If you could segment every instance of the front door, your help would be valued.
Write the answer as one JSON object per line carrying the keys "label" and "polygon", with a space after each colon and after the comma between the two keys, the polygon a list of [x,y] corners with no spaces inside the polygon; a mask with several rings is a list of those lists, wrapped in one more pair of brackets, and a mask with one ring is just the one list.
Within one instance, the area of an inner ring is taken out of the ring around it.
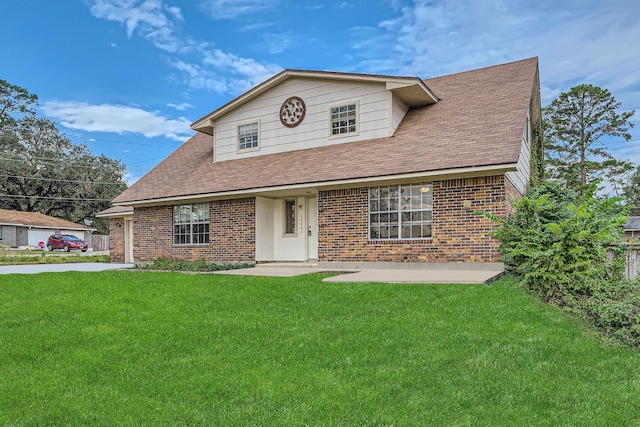
{"label": "front door", "polygon": [[134,263],[133,254],[133,220],[125,220],[125,231],[124,229],[125,235],[125,263]]}
{"label": "front door", "polygon": [[307,247],[307,260],[318,260],[318,217],[317,198],[308,198],[306,203]]}

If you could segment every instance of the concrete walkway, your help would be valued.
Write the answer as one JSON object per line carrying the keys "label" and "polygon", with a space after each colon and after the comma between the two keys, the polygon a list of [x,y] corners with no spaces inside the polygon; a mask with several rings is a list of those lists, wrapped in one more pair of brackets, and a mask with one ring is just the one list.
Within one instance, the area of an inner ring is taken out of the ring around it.
{"label": "concrete walkway", "polygon": [[[268,264],[259,264],[252,268],[214,272],[210,274],[254,276],[288,277],[316,273],[337,273],[322,280],[326,282],[410,283],[461,283],[476,284],[489,283],[500,277],[503,273],[503,265],[499,263],[484,263],[480,264],[458,263],[440,263],[434,264],[386,263],[338,264],[284,263],[272,263]],[[97,263],[71,263],[67,264],[45,264],[0,266],[0,274],[34,274],[46,272],[59,272],[72,271],[93,272],[134,268],[135,264]]]}
{"label": "concrete walkway", "polygon": [[319,273],[337,273],[337,275],[325,278],[323,282],[413,283],[457,283],[478,284],[489,283],[496,280],[504,274],[504,268],[502,263],[445,263],[420,264],[398,263],[325,264],[293,263],[271,263],[269,264],[259,264],[253,268],[223,271],[212,273],[227,275],[262,276],[289,277],[306,274]]}
{"label": "concrete walkway", "polygon": [[71,271],[94,272],[110,270],[126,269],[133,268],[134,264],[99,263],[68,263],[66,264],[40,264],[18,265],[8,265],[0,266],[0,275],[5,274],[34,274],[46,272],[62,272]]}

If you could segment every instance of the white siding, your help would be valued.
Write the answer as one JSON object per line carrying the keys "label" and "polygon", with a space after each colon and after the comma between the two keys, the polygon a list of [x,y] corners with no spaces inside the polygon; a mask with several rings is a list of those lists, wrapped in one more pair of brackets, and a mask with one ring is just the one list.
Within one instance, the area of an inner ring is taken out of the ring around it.
{"label": "white siding", "polygon": [[[383,84],[358,84],[307,79],[295,79],[286,82],[261,96],[226,115],[214,124],[215,160],[220,161],[282,152],[328,145],[390,136],[391,106],[391,97]],[[329,105],[341,105],[355,101],[359,102],[358,121],[359,131],[357,135],[330,138],[329,125]],[[282,125],[279,119],[280,106],[288,97],[296,95],[302,98],[306,106],[306,115],[302,123],[294,128],[288,128]],[[260,121],[260,150],[237,153],[237,124]]]}
{"label": "white siding", "polygon": [[258,197],[256,197],[256,261],[274,261],[274,200]]}
{"label": "white siding", "polygon": [[521,144],[521,151],[518,160],[516,172],[509,172],[505,174],[506,176],[522,194],[525,194],[526,189],[530,179],[531,173],[530,167],[531,165],[531,142],[530,126],[527,125],[523,133]]}
{"label": "white siding", "polygon": [[395,132],[395,131],[406,114],[409,108],[409,106],[401,99],[397,96],[392,96],[392,110],[391,133]]}

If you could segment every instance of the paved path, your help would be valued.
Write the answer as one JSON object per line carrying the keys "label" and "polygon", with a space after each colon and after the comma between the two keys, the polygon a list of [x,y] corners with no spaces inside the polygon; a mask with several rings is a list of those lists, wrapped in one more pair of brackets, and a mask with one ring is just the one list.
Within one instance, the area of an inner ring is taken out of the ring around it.
{"label": "paved path", "polygon": [[[212,274],[255,276],[290,277],[306,274],[328,272],[337,273],[337,275],[325,278],[324,282],[415,283],[464,283],[475,284],[492,282],[503,274],[502,270],[473,269],[465,268],[412,268],[410,264],[405,267],[389,269],[360,267],[356,268],[343,268],[315,266],[281,265],[271,265],[267,264],[245,269],[232,270],[216,272]],[[45,264],[0,266],[0,274],[35,274],[45,272],[54,272],[75,271],[92,272],[135,268],[134,264],[96,263],[71,263],[67,264]]]}
{"label": "paved path", "polygon": [[95,272],[101,271],[133,268],[134,264],[97,263],[68,263],[66,264],[41,264],[19,265],[8,265],[0,266],[0,274],[34,274],[46,272],[59,272],[72,271]]}
{"label": "paved path", "polygon": [[325,278],[324,282],[357,282],[380,283],[459,283],[476,284],[489,283],[498,279],[503,273],[502,269],[498,270],[458,268],[411,268],[410,263],[406,267],[389,269],[360,267],[356,268],[342,268],[315,266],[299,266],[271,265],[265,264],[250,268],[215,272],[214,274],[234,275],[290,277],[299,275],[325,272],[338,273],[337,275]]}

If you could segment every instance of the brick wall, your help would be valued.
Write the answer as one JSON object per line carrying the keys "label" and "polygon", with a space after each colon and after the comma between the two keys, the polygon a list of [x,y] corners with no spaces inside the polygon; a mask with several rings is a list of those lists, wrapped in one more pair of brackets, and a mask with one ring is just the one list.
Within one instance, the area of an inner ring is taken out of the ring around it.
{"label": "brick wall", "polygon": [[125,263],[124,243],[124,218],[111,218],[109,224],[109,247],[110,261],[113,263]]}
{"label": "brick wall", "polygon": [[[500,176],[433,181],[433,239],[421,240],[400,240],[368,241],[368,188],[360,188],[320,191],[318,197],[319,245],[319,262],[491,262],[500,260],[498,249],[499,242],[487,235],[496,225],[483,216],[473,214],[474,210],[487,211],[504,218],[507,214],[506,190],[504,177]],[[469,208],[464,207],[465,201],[471,202]]]}
{"label": "brick wall", "polygon": [[210,221],[209,231],[210,235],[210,244],[194,245],[173,245],[173,206],[165,206],[138,208],[134,209],[134,261],[139,262],[151,262],[160,257],[168,257],[178,260],[205,260],[215,262],[255,262],[255,197],[229,200],[215,201],[209,203]]}
{"label": "brick wall", "polygon": [[513,201],[515,200],[519,200],[524,196],[513,184],[509,179],[505,179],[506,205],[506,212],[509,217],[515,213],[515,207]]}

